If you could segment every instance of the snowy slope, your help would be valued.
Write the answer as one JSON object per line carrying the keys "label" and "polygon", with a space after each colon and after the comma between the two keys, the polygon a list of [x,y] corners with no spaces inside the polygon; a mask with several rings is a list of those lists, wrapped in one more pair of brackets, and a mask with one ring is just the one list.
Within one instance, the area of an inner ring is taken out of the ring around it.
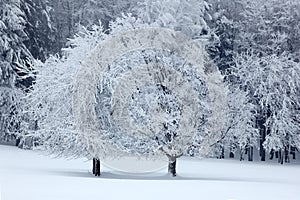
{"label": "snowy slope", "polygon": [[226,200],[230,199],[241,200],[251,199],[292,200],[300,200],[300,165],[286,165],[282,166],[277,164],[255,163],[242,162],[231,160],[218,160],[210,159],[200,160],[180,159],[178,165],[178,170],[179,176],[175,178],[168,177],[164,171],[136,176],[114,172],[104,167],[102,177],[93,177],[88,172],[90,165],[90,161],[80,160],[74,160],[54,159],[41,155],[37,152],[20,150],[14,147],[0,145],[0,180],[1,200],[62,200],[101,199],[105,200],[114,199],[166,199],[211,199]]}

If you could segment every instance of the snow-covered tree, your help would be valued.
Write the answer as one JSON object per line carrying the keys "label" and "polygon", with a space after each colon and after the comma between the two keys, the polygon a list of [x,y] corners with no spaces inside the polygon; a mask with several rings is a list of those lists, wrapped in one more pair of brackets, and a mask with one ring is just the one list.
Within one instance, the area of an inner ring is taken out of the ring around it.
{"label": "snow-covered tree", "polygon": [[79,31],[80,26],[84,26],[89,29],[100,20],[105,29],[108,29],[109,22],[116,19],[117,17],[121,17],[121,13],[130,13],[131,8],[135,5],[138,0],[83,0],[52,0],[48,3],[53,9],[50,13],[50,15],[53,19],[53,25],[56,29],[55,36],[55,49],[58,51],[66,45],[67,39],[71,37]]}
{"label": "snow-covered tree", "polygon": [[240,13],[239,17],[235,22],[235,26],[239,31],[236,37],[236,47],[238,51],[242,51],[244,52],[251,49],[260,55],[285,54],[292,54],[293,59],[298,59],[296,55],[299,55],[299,22],[299,13],[300,5],[299,1],[287,0],[288,1],[274,0],[267,1],[259,0],[253,1],[243,0],[240,2],[244,9]]}
{"label": "snow-covered tree", "polygon": [[154,24],[163,27],[170,28],[183,33],[189,36],[194,39],[199,39],[204,37],[202,36],[209,36],[211,33],[210,29],[207,24],[207,21],[211,20],[211,17],[208,11],[210,7],[206,0],[145,0],[138,3],[134,9],[134,13],[146,23],[150,24]]}
{"label": "snow-covered tree", "polygon": [[32,78],[30,75],[30,71],[32,56],[24,44],[24,41],[28,38],[24,31],[25,24],[24,15],[20,8],[20,1],[18,0],[11,1],[1,0],[0,3],[0,92],[1,100],[0,111],[1,121],[0,128],[1,130],[0,135],[7,138],[6,136],[18,127],[18,122],[16,121],[17,117],[16,116],[19,112],[17,109],[22,92],[17,90],[21,89],[25,90],[31,84]]}
{"label": "snow-covered tree", "polygon": [[221,1],[209,0],[207,1],[212,5],[210,11],[212,19],[208,24],[214,31],[218,38],[208,45],[209,53],[221,70],[227,69],[232,65],[234,65],[234,55],[245,52],[250,50],[255,51],[259,56],[277,54],[283,54],[290,57],[299,63],[299,22],[299,15],[298,11],[300,6],[299,1],[287,0],[289,1],[273,0],[268,1],[258,0],[253,1],[245,0],[225,0]]}
{"label": "snow-covered tree", "polygon": [[107,28],[109,24],[109,22],[114,20],[118,17],[121,17],[122,12],[123,13],[130,13],[130,11],[135,4],[139,1],[137,0],[104,0],[100,1],[94,0],[88,0],[84,2],[80,1],[78,1],[74,4],[80,4],[82,5],[78,6],[73,16],[77,18],[79,23],[88,27],[92,26],[94,24],[100,19],[105,24],[103,24],[105,28]]}
{"label": "snow-covered tree", "polygon": [[[46,63],[37,68],[37,78],[32,90],[26,99],[26,114],[30,120],[23,124],[27,137],[34,137],[39,147],[57,155],[72,157],[77,156],[84,156],[97,159],[132,154],[141,156],[157,154],[163,154],[169,156],[172,174],[176,175],[175,168],[176,158],[182,155],[195,139],[200,143],[204,144],[199,151],[199,156],[205,156],[210,146],[218,137],[222,123],[222,111],[220,105],[224,99],[221,77],[216,68],[209,60],[204,51],[199,51],[199,46],[194,43],[187,37],[166,29],[161,32],[160,28],[147,25],[129,15],[112,22],[108,34],[100,27],[95,25],[92,31],[85,29],[70,41],[70,48],[64,50],[66,56],[61,59],[54,57],[49,58]],[[148,34],[158,38],[161,43],[144,36]],[[145,43],[144,37],[156,43]],[[129,50],[139,46],[140,50]],[[183,48],[171,48],[177,45]],[[140,37],[140,42],[133,42]]]}
{"label": "snow-covered tree", "polygon": [[208,26],[215,32],[215,37],[212,37],[207,47],[208,52],[210,56],[215,63],[219,68],[224,75],[226,71],[234,62],[234,50],[236,34],[239,33],[235,26],[235,21],[239,20],[237,13],[239,10],[236,5],[236,0],[226,0],[220,1],[210,0],[208,1],[211,5],[209,12],[212,17],[212,20],[208,21]]}
{"label": "snow-covered tree", "polygon": [[[278,151],[284,151],[288,152],[291,146],[299,148],[300,135],[299,134],[299,123],[296,121],[299,114],[299,81],[300,76],[299,67],[299,63],[294,62],[283,56],[277,56],[275,55],[260,57],[254,54],[243,54],[237,58],[236,66],[231,73],[238,78],[239,87],[247,92],[247,96],[250,102],[258,107],[256,111],[259,119],[263,120],[257,122],[257,126],[263,126],[264,128],[260,130],[260,143],[269,153],[271,150]],[[265,154],[264,153],[261,148],[261,154]]]}
{"label": "snow-covered tree", "polygon": [[176,158],[180,157],[197,140],[199,155],[204,157],[209,151],[210,145],[217,139],[223,123],[224,99],[221,76],[215,66],[209,60],[204,50],[199,47],[199,43],[192,42],[190,38],[172,30],[163,28],[140,24],[130,17],[125,20],[119,20],[110,27],[119,27],[118,31],[111,31],[111,35],[96,47],[81,68],[77,77],[74,104],[76,123],[85,143],[89,146],[89,151],[93,153],[95,157],[104,157],[101,146],[105,143],[106,148],[114,149],[120,156],[127,153],[142,156],[159,152],[169,157],[169,172],[175,176]]}
{"label": "snow-covered tree", "polygon": [[26,143],[26,139],[28,138],[37,145],[38,148],[43,149],[51,153],[59,156],[76,157],[88,156],[89,155],[85,149],[86,147],[78,140],[74,125],[74,121],[72,113],[72,101],[74,76],[81,63],[96,45],[104,36],[104,34],[101,26],[94,25],[92,30],[90,31],[83,27],[81,31],[72,39],[69,40],[70,47],[63,50],[64,57],[60,58],[59,56],[52,56],[44,63],[39,63],[35,65],[36,75],[36,80],[30,92],[25,98],[24,105],[25,120],[22,125],[23,129],[23,142]]}
{"label": "snow-covered tree", "polygon": [[56,31],[54,27],[53,16],[53,9],[49,6],[49,2],[45,0],[24,0],[21,4],[21,9],[24,13],[24,17],[26,21],[24,32],[27,34],[28,38],[24,43],[25,45],[31,53],[33,57],[39,59],[43,61],[48,57],[51,52],[53,54],[59,51],[59,49],[56,49],[56,44],[55,37]]}
{"label": "snow-covered tree", "polygon": [[220,154],[224,154],[224,150],[229,152],[230,157],[233,157],[236,150],[239,150],[240,156],[240,160],[243,160],[243,154],[247,152],[249,161],[253,161],[253,148],[258,147],[259,137],[259,133],[256,124],[257,109],[257,105],[253,104],[252,99],[248,97],[246,92],[239,88],[238,89],[234,83],[229,86],[228,101],[228,106],[227,121],[226,126],[222,133],[222,140],[220,140],[218,145],[221,145],[221,152],[218,153],[220,157],[224,157],[224,155],[221,156]]}
{"label": "snow-covered tree", "polygon": [[16,90],[15,88],[5,87],[0,86],[0,137],[0,141],[15,141],[16,137],[16,131],[18,131],[19,127],[20,105],[20,101],[19,97],[23,95],[21,91]]}
{"label": "snow-covered tree", "polygon": [[[24,13],[20,9],[20,1],[6,1],[2,0],[0,3],[0,9],[1,7],[0,16],[0,63],[2,75],[0,84],[3,86],[11,87],[17,83],[17,79],[22,86],[21,74],[27,71],[29,63],[31,63],[27,61],[31,59],[31,55],[25,46],[23,42],[27,39],[27,35],[24,31],[25,22],[24,17]],[[24,85],[26,85],[23,81]]]}

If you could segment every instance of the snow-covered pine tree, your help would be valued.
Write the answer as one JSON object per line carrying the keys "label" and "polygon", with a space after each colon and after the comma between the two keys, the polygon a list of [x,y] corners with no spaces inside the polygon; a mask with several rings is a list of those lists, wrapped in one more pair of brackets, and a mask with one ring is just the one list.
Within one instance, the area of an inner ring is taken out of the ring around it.
{"label": "snow-covered pine tree", "polygon": [[16,132],[19,131],[20,115],[20,98],[23,94],[22,92],[13,87],[0,86],[0,139],[0,143],[2,142],[6,143],[7,142],[12,144],[16,143]]}
{"label": "snow-covered pine tree", "polygon": [[6,138],[8,134],[14,134],[19,125],[17,114],[20,114],[19,109],[19,100],[22,95],[22,90],[26,90],[31,85],[32,79],[30,72],[32,57],[30,53],[23,43],[28,38],[24,31],[25,25],[24,14],[20,8],[20,0],[1,0],[0,3],[0,94],[1,98],[0,111],[0,131],[1,129],[0,136]]}
{"label": "snow-covered pine tree", "polygon": [[48,54],[53,54],[59,51],[61,49],[57,49],[55,38],[56,31],[54,27],[53,16],[53,8],[49,6],[49,2],[46,0],[24,0],[21,4],[21,9],[24,13],[24,17],[26,21],[24,32],[27,34],[28,38],[24,43],[25,45],[31,53],[34,58],[39,59],[43,61],[50,55]]}
{"label": "snow-covered pine tree", "polygon": [[224,0],[222,1],[208,0],[211,6],[209,12],[212,17],[212,20],[208,21],[208,26],[215,32],[215,37],[212,37],[208,45],[207,46],[207,50],[210,56],[215,63],[219,68],[224,75],[227,69],[234,63],[234,54],[235,38],[238,31],[235,27],[235,21],[239,20],[237,13],[239,12],[239,8],[237,8],[237,2],[234,0]]}

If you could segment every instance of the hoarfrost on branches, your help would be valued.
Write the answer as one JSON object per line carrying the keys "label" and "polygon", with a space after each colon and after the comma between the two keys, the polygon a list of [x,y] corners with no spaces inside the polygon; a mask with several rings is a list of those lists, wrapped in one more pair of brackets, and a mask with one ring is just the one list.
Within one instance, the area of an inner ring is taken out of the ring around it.
{"label": "hoarfrost on branches", "polygon": [[191,146],[196,138],[203,144],[200,151],[200,156],[204,156],[209,152],[209,148],[219,136],[223,122],[225,110],[225,97],[220,74],[214,65],[210,63],[203,49],[183,35],[172,30],[153,27],[147,27],[125,32],[111,36],[97,46],[83,65],[76,78],[74,102],[74,112],[79,132],[92,155],[99,158],[107,156],[116,156],[112,153],[108,155],[103,153],[103,146],[107,149],[114,149],[120,155],[127,153],[141,155],[155,153],[159,150],[169,157],[179,157]]}
{"label": "hoarfrost on branches", "polygon": [[210,147],[219,137],[224,121],[224,114],[226,110],[226,100],[222,83],[222,77],[215,66],[211,63],[201,45],[190,40],[179,32],[143,24],[140,20],[128,15],[111,23],[109,34],[98,26],[94,26],[92,30],[83,29],[69,43],[70,47],[64,50],[63,59],[53,56],[44,63],[37,67],[37,78],[32,90],[26,98],[27,105],[25,111],[27,118],[22,125],[26,133],[25,137],[33,137],[39,148],[45,149],[51,153],[70,157],[81,156],[100,158],[128,155],[151,155],[159,153],[175,157],[183,154],[191,145],[198,144],[202,149],[198,151],[200,156],[204,156],[210,151]]}
{"label": "hoarfrost on branches", "polygon": [[72,39],[69,40],[69,45],[70,47],[63,50],[64,55],[61,59],[57,56],[52,56],[44,63],[36,63],[35,68],[37,72],[35,84],[24,100],[24,113],[25,119],[22,124],[23,133],[22,134],[23,139],[32,138],[37,147],[43,149],[52,154],[62,156],[73,157],[90,156],[86,150],[86,146],[79,141],[77,132],[75,131],[74,118],[72,112],[72,97],[74,89],[73,83],[75,74],[81,63],[96,45],[98,41],[105,37],[102,27],[95,25],[92,30],[88,30],[83,27],[79,33]]}
{"label": "hoarfrost on branches", "polygon": [[135,8],[133,8],[133,12],[144,22],[150,24],[172,29],[183,33],[194,39],[199,39],[204,37],[202,36],[207,36],[211,31],[206,22],[212,19],[208,11],[210,8],[210,6],[206,0],[145,0],[140,2],[139,2]]}
{"label": "hoarfrost on branches", "polygon": [[283,56],[279,56],[273,55],[269,56],[259,57],[254,54],[249,53],[241,55],[237,58],[236,66],[231,73],[238,78],[239,87],[247,93],[248,102],[256,106],[256,111],[265,121],[264,125],[266,132],[266,139],[263,144],[264,148],[269,151],[273,150],[277,151],[287,149],[291,146],[299,148],[300,141],[298,120],[299,114],[299,80],[300,77],[299,64]]}

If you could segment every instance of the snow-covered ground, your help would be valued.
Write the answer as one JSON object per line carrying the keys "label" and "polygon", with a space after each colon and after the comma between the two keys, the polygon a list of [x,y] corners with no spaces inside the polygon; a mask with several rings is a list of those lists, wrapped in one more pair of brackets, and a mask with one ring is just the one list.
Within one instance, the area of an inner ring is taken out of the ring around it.
{"label": "snow-covered ground", "polygon": [[174,178],[167,176],[164,170],[152,174],[134,175],[123,174],[112,171],[104,167],[102,168],[103,172],[101,177],[93,177],[88,171],[91,163],[82,159],[75,160],[53,159],[42,155],[37,152],[20,150],[14,147],[0,145],[0,200],[66,200],[101,199],[105,200],[116,199],[137,199],[142,200],[149,199],[169,199],[173,200],[178,199],[182,200],[186,199],[221,200],[243,200],[247,199],[256,200],[260,199],[265,200],[269,199],[274,200],[300,200],[300,165],[295,164],[283,165],[268,163],[257,163],[241,162],[233,160],[228,160],[206,159],[202,160],[190,159],[180,159],[178,163],[178,177]]}

